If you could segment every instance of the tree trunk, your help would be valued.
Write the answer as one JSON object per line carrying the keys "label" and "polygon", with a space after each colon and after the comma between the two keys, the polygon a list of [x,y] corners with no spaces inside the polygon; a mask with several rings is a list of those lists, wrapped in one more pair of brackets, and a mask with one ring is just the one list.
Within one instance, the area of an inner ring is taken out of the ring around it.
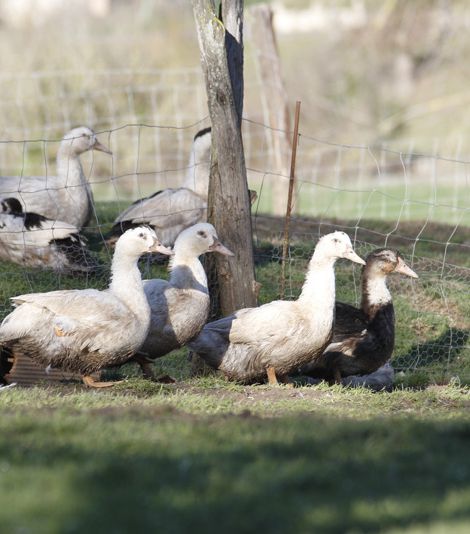
{"label": "tree trunk", "polygon": [[208,219],[215,227],[222,242],[236,254],[231,259],[217,254],[212,255],[216,265],[218,288],[218,300],[221,314],[226,316],[239,308],[257,306],[254,266],[250,205],[241,130],[243,99],[243,44],[242,40],[243,0],[222,0],[222,21],[217,15],[214,0],[192,0],[208,99],[208,104],[212,125],[212,153],[208,203]]}

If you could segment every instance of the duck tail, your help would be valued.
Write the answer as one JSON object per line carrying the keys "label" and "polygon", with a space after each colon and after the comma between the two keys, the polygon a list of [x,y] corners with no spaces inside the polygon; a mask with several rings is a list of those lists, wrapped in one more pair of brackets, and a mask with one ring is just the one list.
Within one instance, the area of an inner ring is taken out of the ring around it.
{"label": "duck tail", "polygon": [[53,240],[53,242],[57,249],[64,257],[64,269],[76,273],[95,273],[101,266],[98,260],[88,249],[84,240],[79,234],[75,233],[70,235],[66,238]]}

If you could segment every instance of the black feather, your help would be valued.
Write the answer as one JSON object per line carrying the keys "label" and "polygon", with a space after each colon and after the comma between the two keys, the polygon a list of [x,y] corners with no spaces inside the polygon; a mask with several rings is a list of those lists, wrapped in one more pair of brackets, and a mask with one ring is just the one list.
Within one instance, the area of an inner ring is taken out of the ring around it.
{"label": "black feather", "polygon": [[196,133],[194,137],[194,141],[198,138],[203,136],[211,132],[211,127],[207,127],[205,128],[200,130]]}
{"label": "black feather", "polygon": [[92,255],[83,242],[78,234],[76,233],[65,238],[52,240],[50,245],[54,244],[60,252],[64,254],[69,263],[69,270],[72,272],[83,272],[88,273],[96,271],[100,265],[96,258]]}

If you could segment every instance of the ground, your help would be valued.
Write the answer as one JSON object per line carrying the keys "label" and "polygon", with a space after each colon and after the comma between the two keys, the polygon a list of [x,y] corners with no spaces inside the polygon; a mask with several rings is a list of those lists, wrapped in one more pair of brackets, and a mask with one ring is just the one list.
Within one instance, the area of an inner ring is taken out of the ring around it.
{"label": "ground", "polygon": [[[156,367],[178,379],[177,384],[163,385],[143,380],[133,364],[116,371],[125,382],[109,390],[91,391],[78,383],[42,384],[30,389],[13,388],[0,391],[0,531],[9,533],[94,532],[279,532],[468,532],[470,525],[470,464],[467,457],[470,432],[470,356],[468,342],[469,323],[467,229],[462,229],[442,254],[449,228],[441,224],[426,229],[418,243],[406,237],[417,235],[418,224],[399,227],[388,244],[399,247],[421,276],[420,282],[396,281],[391,285],[397,313],[396,363],[402,365],[392,393],[333,387],[240,386],[214,376],[191,378],[184,348],[160,360]],[[105,287],[108,272],[105,266],[100,277],[79,279],[30,271],[4,264],[0,296],[8,313],[8,296],[24,291],[74,287]],[[315,236],[335,228],[350,229],[348,221],[295,221],[287,284],[288,298],[298,295]],[[257,273],[263,302],[276,298],[279,273],[277,236],[280,231],[279,220],[257,218]],[[344,301],[357,302],[358,271],[343,263],[337,267],[337,292]],[[367,226],[381,230],[376,234],[357,227],[355,246],[363,254],[375,246],[382,246],[387,223],[377,221]],[[89,232],[90,244],[105,262],[109,257],[99,239]],[[141,264],[146,276],[166,276],[164,266]],[[104,234],[113,216],[101,205]]]}
{"label": "ground", "polygon": [[470,525],[470,465],[468,461],[468,441],[470,434],[470,390],[453,385],[428,387],[422,390],[397,389],[390,394],[323,386],[298,388],[232,385],[212,376],[170,385],[158,385],[134,378],[109,391],[89,391],[79,384],[7,390],[0,393],[0,499],[0,522],[3,532],[252,532],[262,529],[269,532],[467,532]]}

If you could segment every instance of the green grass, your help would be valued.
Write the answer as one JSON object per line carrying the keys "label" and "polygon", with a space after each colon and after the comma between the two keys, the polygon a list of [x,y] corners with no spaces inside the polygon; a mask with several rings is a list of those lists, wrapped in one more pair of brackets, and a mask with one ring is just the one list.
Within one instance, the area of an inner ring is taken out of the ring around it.
{"label": "green grass", "polygon": [[[470,526],[470,470],[468,460],[468,441],[470,434],[470,396],[469,307],[465,235],[456,234],[456,249],[451,256],[458,270],[435,271],[443,252],[441,244],[449,229],[442,224],[427,229],[416,250],[424,256],[415,256],[420,282],[396,279],[390,284],[395,300],[397,323],[395,363],[403,366],[391,394],[333,386],[299,387],[240,386],[213,375],[192,379],[184,348],[157,361],[158,371],[178,378],[177,384],[165,385],[144,381],[133,363],[107,373],[109,378],[124,377],[124,382],[107,391],[90,391],[78,383],[42,384],[30,389],[13,388],[0,392],[0,530],[7,533],[142,532],[287,532],[466,532]],[[102,248],[100,233],[88,231],[90,245],[106,265],[99,277],[73,278],[1,264],[0,297],[8,311],[7,297],[17,293],[65,287],[106,287],[109,253]],[[303,221],[293,225],[292,257],[288,269],[287,298],[294,298],[300,290],[319,221]],[[357,302],[359,271],[345,261],[337,265],[337,295],[342,301]],[[257,265],[257,278],[262,284],[260,302],[278,298],[279,262],[269,261]],[[257,220],[259,256],[268,259],[278,256],[279,244],[269,233],[276,233],[275,220]],[[103,234],[109,229],[117,207],[98,202],[98,220]],[[360,234],[356,247],[362,254],[381,244],[377,235]],[[166,277],[166,267],[142,263],[143,275]],[[399,229],[402,235],[415,235],[420,223]],[[367,227],[386,231],[386,221],[371,221]],[[348,225],[348,221],[334,221],[335,225]],[[323,222],[322,234],[331,229]]]}
{"label": "green grass", "polygon": [[469,391],[450,386],[419,391],[400,390],[389,394],[374,394],[367,391],[320,387],[300,389],[232,386],[212,377],[164,387],[135,379],[111,392],[88,392],[80,386],[39,387],[28,390],[9,390],[1,393],[0,446],[0,519],[3,532],[232,532],[376,532],[432,529],[436,532],[470,524],[470,495],[468,458],[468,439],[470,434]]}
{"label": "green grass", "polygon": [[[361,221],[366,218],[393,221],[424,221],[428,219],[435,222],[470,226],[470,209],[465,185],[455,186],[451,181],[441,180],[437,185],[428,180],[416,180],[406,188],[402,183],[403,177],[398,175],[395,180],[381,182],[377,180],[369,180],[365,183],[360,183],[344,181],[335,187],[327,184],[298,183],[299,193],[295,208],[298,215],[328,219],[333,217]],[[273,191],[269,185],[264,184],[262,190],[255,185],[260,198],[259,209],[260,213],[271,213],[273,204]]]}

